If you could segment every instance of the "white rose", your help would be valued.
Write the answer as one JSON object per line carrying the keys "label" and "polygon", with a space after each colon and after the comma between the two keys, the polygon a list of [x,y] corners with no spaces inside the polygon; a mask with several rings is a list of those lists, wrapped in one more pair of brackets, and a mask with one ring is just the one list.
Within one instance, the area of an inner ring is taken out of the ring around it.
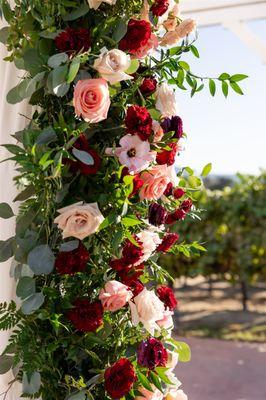
{"label": "white rose", "polygon": [[140,260],[139,259],[138,264],[140,264],[148,260],[157,247],[162,241],[159,236],[158,233],[150,231],[151,230],[144,230],[137,234],[137,236],[142,243],[143,245],[143,253],[144,253]]}
{"label": "white rose", "polygon": [[140,321],[146,330],[153,336],[155,330],[161,330],[156,321],[163,319],[164,315],[164,311],[165,309],[164,304],[154,292],[155,291],[150,291],[145,288],[134,298],[134,304],[133,301],[128,301],[131,309],[132,324],[136,327]]}
{"label": "white rose", "polygon": [[130,56],[118,49],[114,49],[109,51],[103,52],[95,61],[93,66],[95,70],[97,70],[101,76],[103,78],[113,84],[117,83],[124,80],[133,79],[133,77],[129,75],[124,72],[129,68],[131,61]]}
{"label": "white rose", "polygon": [[114,5],[116,4],[116,0],[88,0],[89,7],[93,9],[97,10],[101,4],[102,3],[106,3],[110,5]]}
{"label": "white rose", "polygon": [[165,82],[163,82],[157,89],[155,94],[156,98],[156,107],[161,113],[163,117],[167,117],[170,118],[179,114],[178,106],[175,97],[175,93],[171,87]]}
{"label": "white rose", "polygon": [[83,204],[83,202],[79,202],[72,205],[63,208],[58,210],[60,214],[54,221],[62,231],[63,238],[72,237],[77,238],[81,240],[97,231],[104,218],[99,209],[97,203]]}

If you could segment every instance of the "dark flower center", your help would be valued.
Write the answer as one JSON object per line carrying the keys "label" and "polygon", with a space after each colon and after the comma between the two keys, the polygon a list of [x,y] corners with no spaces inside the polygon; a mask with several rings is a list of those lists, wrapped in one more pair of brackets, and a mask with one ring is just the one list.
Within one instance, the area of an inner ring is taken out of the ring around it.
{"label": "dark flower center", "polygon": [[134,148],[130,149],[127,153],[127,155],[131,158],[136,156],[136,150],[137,149]]}

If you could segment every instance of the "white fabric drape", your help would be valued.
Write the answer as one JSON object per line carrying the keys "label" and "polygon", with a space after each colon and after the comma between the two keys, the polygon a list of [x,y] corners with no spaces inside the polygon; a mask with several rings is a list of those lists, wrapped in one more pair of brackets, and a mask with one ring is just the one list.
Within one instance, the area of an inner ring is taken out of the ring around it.
{"label": "white fabric drape", "polygon": [[[8,91],[18,83],[23,71],[18,71],[12,63],[2,61],[7,54],[5,47],[0,43],[0,89],[0,144],[15,143],[15,141],[10,135],[22,129],[29,122],[25,116],[30,118],[32,113],[31,108],[25,101],[16,105],[9,105],[6,101],[6,95]],[[10,161],[0,164],[0,202],[6,202],[12,205],[13,211],[16,212],[17,204],[11,204],[16,194],[16,189],[12,181],[12,179],[15,173],[14,168],[14,163]],[[14,297],[14,281],[9,277],[9,273],[11,261],[0,264],[0,302],[9,301]],[[7,220],[0,219],[0,240],[4,240],[10,237],[14,234],[14,218]],[[0,374],[0,394],[8,388],[8,384],[13,377],[11,372],[3,376]],[[13,385],[5,398],[7,400],[17,400],[20,398],[19,391],[19,385]],[[6,346],[9,334],[8,332],[0,332],[0,354]],[[11,156],[2,146],[0,149],[0,161]],[[0,19],[0,28],[4,27],[4,21]],[[4,395],[0,395],[0,400],[4,400]]]}

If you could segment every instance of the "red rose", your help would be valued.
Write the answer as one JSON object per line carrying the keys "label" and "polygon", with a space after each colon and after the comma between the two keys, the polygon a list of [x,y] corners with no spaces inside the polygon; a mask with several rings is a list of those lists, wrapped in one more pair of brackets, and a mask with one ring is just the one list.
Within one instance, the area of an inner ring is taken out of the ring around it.
{"label": "red rose", "polygon": [[62,52],[66,52],[70,54],[77,53],[82,50],[86,51],[90,48],[91,44],[91,39],[89,30],[85,28],[73,29],[75,28],[68,28],[62,32],[55,38],[55,42],[57,49]]}
{"label": "red rose", "polygon": [[182,137],[183,133],[183,124],[182,119],[178,116],[174,116],[171,118],[166,118],[162,121],[161,126],[163,129],[164,133],[173,132],[174,132],[174,138],[180,139]]}
{"label": "red rose", "polygon": [[168,356],[167,351],[160,340],[151,337],[146,340],[141,342],[137,350],[137,360],[138,364],[144,367],[151,369],[158,367],[165,367],[167,362]]}
{"label": "red rose", "polygon": [[140,246],[138,247],[132,243],[129,239],[126,240],[122,250],[122,257],[119,259],[112,260],[110,263],[111,268],[117,271],[130,270],[140,259],[143,255],[142,242],[135,236],[134,238],[138,243]]}
{"label": "red rose", "polygon": [[137,53],[142,47],[146,46],[151,37],[151,27],[150,23],[144,20],[137,20],[131,19],[128,23],[127,31],[125,35],[119,43],[119,49],[123,51],[127,51],[132,54]]}
{"label": "red rose", "polygon": [[132,364],[129,360],[125,358],[121,358],[121,359],[105,370],[104,376],[105,382],[105,389],[109,396],[113,399],[119,399],[126,395],[131,389],[133,385],[137,378],[135,372],[134,368]]}
{"label": "red rose", "polygon": [[173,186],[172,182],[169,182],[166,189],[164,193],[165,196],[168,197],[172,195],[173,187]]}
{"label": "red rose", "polygon": [[167,233],[163,238],[163,239],[161,243],[157,248],[157,252],[166,252],[178,241],[179,237],[180,236],[176,233]]}
{"label": "red rose", "polygon": [[163,285],[157,288],[157,294],[160,299],[164,304],[165,306],[165,308],[168,308],[171,312],[172,310],[173,312],[177,305],[177,301],[175,297],[174,293],[172,289],[166,286]]}
{"label": "red rose", "polygon": [[185,192],[182,188],[176,188],[173,192],[173,194],[174,198],[178,200],[179,199],[184,196]]}
{"label": "red rose", "polygon": [[[73,146],[74,148],[82,151],[87,153],[92,157],[94,162],[93,165],[89,165],[77,159],[76,161],[68,159],[64,159],[64,162],[70,166],[71,173],[72,172],[77,172],[78,170],[84,175],[95,175],[98,171],[100,167],[101,163],[101,159],[96,151],[90,147],[86,137],[84,134],[81,134],[77,140],[75,142]],[[74,156],[75,158],[75,154],[73,154]]]}
{"label": "red rose", "polygon": [[59,252],[56,258],[55,265],[57,272],[61,275],[65,274],[72,275],[78,272],[83,272],[86,268],[87,263],[89,259],[89,254],[87,250],[84,245],[80,242],[78,247],[71,251],[65,251]]}
{"label": "red rose", "polygon": [[164,150],[160,152],[157,153],[156,159],[157,163],[161,165],[165,164],[169,165],[169,166],[174,164],[175,162],[175,158],[177,153],[178,147],[176,143],[171,143],[167,145],[172,149],[170,150]]}
{"label": "red rose", "polygon": [[167,212],[165,208],[159,204],[157,203],[152,203],[149,207],[149,215],[148,220],[149,218],[149,223],[156,226],[160,226],[160,225],[164,224],[167,216]]}
{"label": "red rose", "polygon": [[151,77],[147,77],[146,79],[145,77],[140,87],[139,88],[140,92],[145,96],[148,96],[155,92],[157,85],[157,81],[156,79]]}
{"label": "red rose", "polygon": [[128,108],[125,120],[125,124],[127,129],[127,133],[135,135],[139,135],[140,139],[144,141],[148,139],[152,132],[152,119],[149,112],[148,111],[145,107],[142,107],[137,105],[133,105]]}
{"label": "red rose", "polygon": [[186,212],[186,213],[189,212],[193,204],[191,200],[189,199],[185,199],[187,200],[184,200],[181,204],[180,208]]}
{"label": "red rose", "polygon": [[101,326],[103,322],[103,309],[102,305],[100,301],[96,301],[91,303],[88,299],[78,299],[74,302],[74,306],[67,314],[68,319],[70,320],[76,329],[82,332],[93,332],[97,330]]}
{"label": "red rose", "polygon": [[166,224],[172,224],[177,221],[179,220],[183,220],[185,218],[186,214],[186,212],[180,208],[179,208],[172,213],[169,213],[166,219]]}
{"label": "red rose", "polygon": [[169,0],[155,0],[151,8],[151,11],[153,15],[159,17],[163,15],[168,9],[169,5]]}
{"label": "red rose", "polygon": [[[129,194],[129,198],[133,197],[134,195],[138,193],[139,189],[143,186],[144,182],[141,178],[139,173],[134,176],[133,183],[133,189],[130,195]],[[129,171],[127,167],[124,167],[122,171],[121,178],[128,175],[133,176],[129,174]]]}

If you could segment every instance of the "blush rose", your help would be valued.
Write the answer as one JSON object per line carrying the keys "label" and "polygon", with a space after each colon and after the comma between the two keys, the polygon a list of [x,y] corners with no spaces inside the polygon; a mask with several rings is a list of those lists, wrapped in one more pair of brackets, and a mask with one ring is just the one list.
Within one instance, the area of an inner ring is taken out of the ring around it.
{"label": "blush rose", "polygon": [[104,288],[100,292],[99,299],[101,300],[104,310],[111,311],[113,312],[118,310],[125,306],[128,301],[133,297],[133,293],[129,290],[127,286],[117,281],[113,280],[106,283]]}
{"label": "blush rose", "polygon": [[112,49],[112,50],[104,52],[96,59],[93,66],[95,70],[97,70],[101,76],[112,84],[114,84],[124,80],[133,79],[133,77],[124,72],[130,67],[131,61],[130,56],[118,49]]}
{"label": "blush rose", "polygon": [[141,200],[147,199],[148,200],[156,200],[160,198],[163,194],[166,189],[168,184],[170,180],[168,172],[167,165],[157,165],[146,171],[141,174],[141,178],[144,183],[139,193]]}

